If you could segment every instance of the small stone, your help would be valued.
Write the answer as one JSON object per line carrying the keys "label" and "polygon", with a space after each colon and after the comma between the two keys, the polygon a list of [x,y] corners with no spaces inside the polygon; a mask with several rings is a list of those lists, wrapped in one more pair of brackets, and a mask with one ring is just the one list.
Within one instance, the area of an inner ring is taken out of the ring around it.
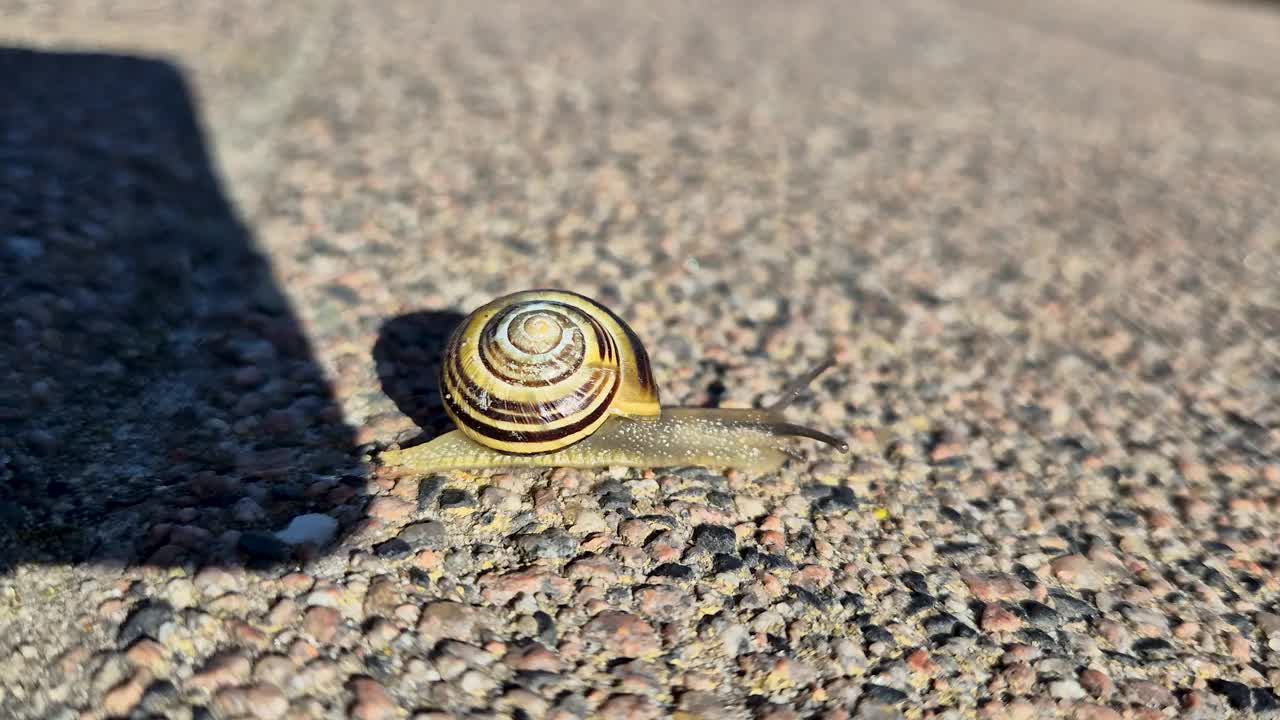
{"label": "small stone", "polygon": [[1146,680],[1131,680],[1125,682],[1123,686],[1123,695],[1127,701],[1137,704],[1157,708],[1176,707],[1177,700],[1171,691],[1159,684]]}
{"label": "small stone", "polygon": [[731,554],[735,552],[737,547],[737,540],[735,532],[730,528],[716,525],[704,524],[695,528],[693,535],[693,541],[695,545],[711,553],[720,553]]}
{"label": "small stone", "polygon": [[441,522],[433,520],[413,523],[403,528],[396,537],[415,549],[442,549],[448,547],[448,540],[446,527]]}
{"label": "small stone", "polygon": [[984,606],[980,623],[983,630],[989,633],[1001,633],[1014,632],[1022,628],[1022,622],[1018,616],[997,603],[989,603]]}
{"label": "small stone", "polygon": [[1251,689],[1245,684],[1220,678],[1207,680],[1208,688],[1215,693],[1224,696],[1232,707],[1238,710],[1248,709],[1252,704],[1252,696]]}
{"label": "small stone", "polygon": [[246,697],[251,715],[259,720],[277,720],[284,717],[288,711],[289,705],[286,695],[280,688],[270,684],[258,684],[247,688]]}
{"label": "small stone", "polygon": [[366,514],[370,517],[388,521],[395,521],[408,516],[414,510],[415,505],[399,498],[392,496],[380,496],[374,498],[367,507]]}
{"label": "small stone", "polygon": [[1061,582],[1071,587],[1083,589],[1098,590],[1103,586],[1103,579],[1102,574],[1095,564],[1083,556],[1078,554],[1061,556],[1050,562],[1050,569],[1054,576]]}
{"label": "small stone", "polygon": [[224,593],[240,589],[240,584],[234,576],[222,568],[211,565],[200,570],[193,579],[194,588],[206,596],[215,597]]}
{"label": "small stone", "polygon": [[304,618],[304,630],[319,642],[324,643],[330,642],[335,636],[341,620],[341,614],[337,609],[323,606],[314,606],[307,609]]}
{"label": "small stone", "polygon": [[311,544],[320,547],[326,547],[336,535],[338,528],[338,520],[328,515],[320,513],[308,513],[293,518],[285,529],[277,532],[276,537],[286,544],[293,545]]}
{"label": "small stone", "polygon": [[355,697],[350,710],[350,717],[354,720],[390,720],[396,717],[399,709],[391,696],[382,684],[370,677],[357,677],[347,682],[347,687]]}
{"label": "small stone", "polygon": [[296,673],[296,669],[292,661],[288,657],[278,654],[266,654],[259,658],[254,664],[252,675],[253,681],[285,688]]}
{"label": "small stone", "polygon": [[1023,583],[1011,575],[997,574],[981,574],[962,572],[960,578],[976,598],[986,603],[1001,601],[1019,601],[1029,598],[1030,592]]}
{"label": "small stone", "polygon": [[144,669],[157,676],[162,675],[166,672],[169,664],[168,651],[163,645],[149,638],[143,637],[134,642],[125,653],[127,659],[136,667]]}
{"label": "small stone", "polygon": [[441,639],[451,639],[468,642],[473,640],[481,615],[477,609],[461,603],[443,600],[430,602],[423,608],[416,630],[419,636],[426,642],[433,645]]}
{"label": "small stone", "polygon": [[680,579],[686,579],[692,577],[693,571],[689,566],[677,563],[663,563],[652,570],[649,574],[650,577]]}
{"label": "small stone", "polygon": [[541,644],[534,642],[527,645],[509,650],[503,659],[504,664],[516,671],[538,671],[556,673],[561,672],[561,663],[554,653]]}
{"label": "small stone", "polygon": [[446,477],[438,475],[434,475],[421,480],[418,486],[416,500],[419,511],[426,511],[430,509],[444,485]]}
{"label": "small stone", "polygon": [[1068,700],[1077,700],[1085,698],[1088,694],[1084,688],[1074,679],[1063,679],[1049,683],[1049,689],[1050,693],[1054,698]]}
{"label": "small stone", "polygon": [[1079,676],[1079,681],[1082,687],[1093,697],[1105,700],[1111,695],[1114,689],[1114,684],[1108,675],[1096,669],[1089,668],[1082,671]]}
{"label": "small stone", "polygon": [[1032,600],[1028,600],[1020,604],[1028,619],[1032,624],[1042,627],[1055,627],[1060,624],[1061,620],[1059,614],[1052,608],[1042,603]]}
{"label": "small stone", "polygon": [[491,572],[480,576],[479,581],[482,596],[487,602],[499,605],[509,602],[521,593],[532,594],[540,592],[554,598],[567,597],[573,590],[573,583],[557,574],[539,568],[527,568],[503,573]]}
{"label": "small stone", "polygon": [[639,695],[623,693],[617,693],[608,697],[598,710],[598,716],[604,720],[650,720],[660,716],[658,709],[649,698]]}
{"label": "small stone", "polygon": [[553,528],[537,533],[532,533],[515,536],[515,545],[529,558],[565,558],[573,556],[577,552],[579,543],[576,538],[557,528]]}
{"label": "small stone", "polygon": [[105,693],[102,698],[102,705],[108,717],[127,717],[141,701],[143,697],[147,680],[145,673],[135,676],[115,686]]}
{"label": "small stone", "polygon": [[468,491],[457,488],[450,488],[443,490],[440,494],[438,504],[441,510],[447,511],[454,510],[463,510],[476,507],[477,502],[474,496]]}
{"label": "small stone", "polygon": [[161,626],[173,620],[174,610],[170,604],[161,600],[147,600],[136,605],[119,629],[117,636],[117,643],[121,645],[127,645],[142,637],[148,637],[154,639],[159,639]]}
{"label": "small stone", "polygon": [[410,544],[399,537],[389,539],[374,546],[374,553],[376,556],[390,559],[403,557],[409,554],[413,549]]}
{"label": "small stone", "polygon": [[872,704],[891,705],[905,702],[909,696],[900,690],[882,685],[872,683],[865,686],[863,697],[865,701]]}
{"label": "small stone", "polygon": [[660,648],[660,641],[654,628],[639,617],[622,611],[607,610],[598,614],[588,622],[584,628],[584,638],[597,643],[614,656],[622,657],[643,658],[656,655]]}
{"label": "small stone", "polygon": [[578,514],[573,525],[569,528],[569,532],[580,535],[607,531],[608,527],[600,513],[592,510],[582,510]]}
{"label": "small stone", "polygon": [[188,684],[192,687],[209,691],[214,691],[220,688],[239,685],[248,681],[252,666],[248,655],[238,651],[228,651],[211,657],[202,668],[188,679]]}
{"label": "small stone", "polygon": [[487,694],[498,687],[498,682],[483,672],[473,669],[465,672],[459,679],[459,686],[466,692],[473,695],[483,695]]}

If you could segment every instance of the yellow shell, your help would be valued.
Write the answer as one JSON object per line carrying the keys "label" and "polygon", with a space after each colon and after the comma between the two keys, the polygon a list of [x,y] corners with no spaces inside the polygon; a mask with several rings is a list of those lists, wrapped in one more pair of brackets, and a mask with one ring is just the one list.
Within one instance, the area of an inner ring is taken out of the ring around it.
{"label": "yellow shell", "polygon": [[446,346],[440,380],[445,410],[461,431],[477,443],[508,454],[539,454],[563,449],[593,434],[610,416],[649,417],[660,415],[659,395],[647,354],[632,328],[606,307],[583,295],[561,290],[528,290],[498,298],[475,310],[455,329]]}

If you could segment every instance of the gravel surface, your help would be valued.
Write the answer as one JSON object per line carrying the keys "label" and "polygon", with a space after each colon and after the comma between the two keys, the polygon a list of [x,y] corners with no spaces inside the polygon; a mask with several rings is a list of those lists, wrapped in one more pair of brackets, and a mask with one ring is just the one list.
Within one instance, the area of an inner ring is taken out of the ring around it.
{"label": "gravel surface", "polygon": [[[11,718],[994,718],[1280,718],[1280,362],[1280,13],[1266,3],[1087,0],[1062,7],[1000,0],[805,3],[529,2],[10,2],[0,4],[0,448],[0,717]],[[682,469],[415,474],[376,463],[379,449],[446,428],[433,379],[442,337],[464,313],[501,293],[540,285],[577,289],[612,305],[647,342],[666,403],[739,406],[768,403],[788,379],[832,352],[840,362],[790,414],[850,440],[849,456],[809,443],[775,476]]]}

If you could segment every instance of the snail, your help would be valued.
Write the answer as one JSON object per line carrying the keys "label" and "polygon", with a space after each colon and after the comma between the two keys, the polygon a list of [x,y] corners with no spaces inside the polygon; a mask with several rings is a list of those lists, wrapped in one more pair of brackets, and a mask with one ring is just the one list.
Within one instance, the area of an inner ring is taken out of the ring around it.
{"label": "snail", "polygon": [[380,462],[425,472],[509,467],[659,467],[692,466],[731,468],[762,474],[776,470],[794,453],[783,443],[789,437],[816,439],[846,453],[847,443],[823,432],[786,421],[781,411],[832,363],[829,359],[786,386],[775,404],[763,409],[662,406],[648,355],[636,333],[610,309],[585,295],[562,290],[525,290],[494,299],[463,319],[451,334],[444,348],[439,381],[445,411],[457,427],[422,445],[382,452]]}

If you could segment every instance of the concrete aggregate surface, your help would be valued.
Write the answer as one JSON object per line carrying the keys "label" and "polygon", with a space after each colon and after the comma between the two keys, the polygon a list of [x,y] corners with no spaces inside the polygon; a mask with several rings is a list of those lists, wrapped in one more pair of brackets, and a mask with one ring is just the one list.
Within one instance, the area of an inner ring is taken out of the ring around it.
{"label": "concrete aggregate surface", "polygon": [[[353,2],[0,0],[0,684],[0,717],[20,719],[441,718],[1075,718],[1280,718],[1280,8],[1269,2],[925,0],[898,2]],[[744,407],[771,403],[786,382],[831,353],[837,361],[788,416],[849,440],[848,455],[808,441],[778,474],[679,468],[416,473],[379,462],[380,451],[448,429],[435,380],[443,338],[466,312],[501,294],[531,287],[573,288],[612,306],[644,339],[667,404]]]}

